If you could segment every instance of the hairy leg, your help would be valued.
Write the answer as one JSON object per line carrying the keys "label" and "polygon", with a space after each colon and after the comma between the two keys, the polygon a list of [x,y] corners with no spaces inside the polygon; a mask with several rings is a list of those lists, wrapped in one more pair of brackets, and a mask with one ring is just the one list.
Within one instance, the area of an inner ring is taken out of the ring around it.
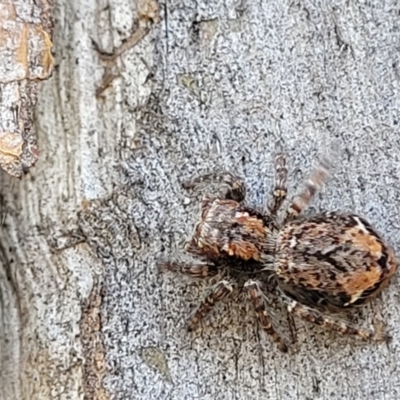
{"label": "hairy leg", "polygon": [[294,199],[292,203],[289,207],[284,222],[286,222],[295,218],[310,204],[315,195],[321,188],[327,179],[332,168],[334,161],[335,157],[337,157],[337,151],[331,151],[330,153],[324,156],[316,167],[312,171],[309,178],[306,182],[303,189]]}
{"label": "hairy leg", "polygon": [[193,262],[189,263],[185,262],[179,262],[167,260],[165,261],[158,261],[157,266],[162,270],[166,270],[198,278],[205,278],[209,277],[214,276],[218,273],[218,269],[215,265],[211,263]]}
{"label": "hairy leg", "polygon": [[222,300],[228,297],[233,291],[233,287],[231,283],[225,280],[222,280],[215,285],[199,306],[192,318],[190,322],[188,330],[191,331],[206,317],[217,303]]}
{"label": "hairy leg", "polygon": [[274,187],[272,193],[272,198],[268,207],[272,215],[276,215],[280,208],[287,195],[287,175],[288,173],[286,165],[286,158],[284,154],[280,152],[276,155],[275,162],[275,182]]}
{"label": "hairy leg", "polygon": [[355,327],[344,321],[337,321],[315,309],[304,305],[294,300],[287,299],[288,301],[288,310],[303,319],[316,324],[330,329],[345,335],[355,335],[363,339],[371,339],[378,342],[389,341],[389,336],[383,332],[370,330],[362,328]]}
{"label": "hairy leg", "polygon": [[262,328],[267,334],[271,336],[272,340],[277,344],[279,349],[284,352],[287,352],[288,350],[287,346],[279,335],[274,329],[267,311],[265,302],[263,297],[263,293],[258,282],[250,280],[245,283],[244,287],[247,292],[249,297],[253,304],[255,311],[260,322]]}
{"label": "hairy leg", "polygon": [[200,176],[193,179],[184,183],[183,186],[186,189],[192,189],[204,183],[210,182],[211,183],[216,183],[227,189],[223,195],[222,198],[227,199],[231,199],[240,202],[245,199],[246,190],[245,185],[242,179],[233,174],[229,172],[225,172],[221,173],[214,173]]}

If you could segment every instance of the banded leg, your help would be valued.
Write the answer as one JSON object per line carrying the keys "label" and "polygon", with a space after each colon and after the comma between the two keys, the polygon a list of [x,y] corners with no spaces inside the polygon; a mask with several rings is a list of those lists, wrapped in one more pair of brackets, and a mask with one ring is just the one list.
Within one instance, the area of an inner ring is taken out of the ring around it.
{"label": "banded leg", "polygon": [[166,270],[198,278],[205,278],[217,275],[218,273],[218,268],[214,264],[210,263],[206,263],[194,262],[190,263],[165,260],[167,261],[158,261],[157,264],[158,268],[162,270]]}
{"label": "banded leg", "polygon": [[221,173],[214,173],[200,176],[193,179],[182,184],[185,189],[192,189],[204,183],[210,182],[214,182],[226,188],[226,190],[222,197],[226,199],[231,199],[241,203],[245,198],[246,190],[245,185],[242,179],[233,174],[229,172],[225,172]]}
{"label": "banded leg", "polygon": [[278,153],[275,159],[275,181],[274,188],[272,192],[272,198],[268,207],[272,215],[276,215],[287,195],[287,175],[288,173],[286,165],[286,156],[282,153]]}
{"label": "banded leg", "polygon": [[280,350],[284,352],[289,351],[287,346],[279,335],[274,329],[267,311],[265,302],[263,297],[263,293],[259,285],[256,281],[250,280],[245,283],[244,287],[247,292],[249,297],[253,304],[256,313],[262,328],[266,333],[270,335],[272,339],[277,345]]}
{"label": "banded leg", "polygon": [[217,303],[222,300],[226,298],[231,294],[233,290],[233,286],[226,280],[222,280],[213,287],[211,291],[202,302],[194,314],[189,324],[188,330],[191,331],[206,317]]}
{"label": "banded leg", "polygon": [[305,320],[330,329],[345,335],[355,335],[365,340],[370,339],[379,342],[389,341],[389,336],[380,330],[375,331],[362,328],[355,327],[344,321],[337,321],[323,314],[318,310],[304,305],[294,300],[289,300],[288,308],[289,312],[293,313]]}
{"label": "banded leg", "polygon": [[322,158],[318,165],[312,171],[308,180],[306,181],[305,186],[302,190],[294,199],[287,212],[284,223],[295,218],[308,206],[317,192],[323,185],[327,179],[334,162],[334,158],[337,154],[336,151],[330,153]]}

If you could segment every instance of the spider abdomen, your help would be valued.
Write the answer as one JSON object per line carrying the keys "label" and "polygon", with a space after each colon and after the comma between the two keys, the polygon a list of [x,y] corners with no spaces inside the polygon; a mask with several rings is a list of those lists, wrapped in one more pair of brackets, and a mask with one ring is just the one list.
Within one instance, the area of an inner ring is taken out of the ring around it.
{"label": "spider abdomen", "polygon": [[317,215],[309,218],[296,220],[285,225],[279,233],[277,242],[275,270],[282,289],[287,294],[293,298],[309,305],[334,310],[343,309],[362,304],[377,295],[388,283],[390,279],[397,270],[398,264],[393,251],[370,224],[359,216],[353,214],[332,212]]}

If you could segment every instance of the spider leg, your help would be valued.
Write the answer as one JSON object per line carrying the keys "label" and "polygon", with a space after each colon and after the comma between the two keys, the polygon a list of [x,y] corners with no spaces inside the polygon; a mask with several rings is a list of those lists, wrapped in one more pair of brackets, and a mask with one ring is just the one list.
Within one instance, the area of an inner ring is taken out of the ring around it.
{"label": "spider leg", "polygon": [[365,340],[367,339],[371,339],[378,342],[389,341],[389,336],[383,332],[370,330],[353,326],[344,321],[335,320],[315,309],[302,304],[294,300],[285,299],[288,301],[288,310],[303,319],[316,324],[330,329],[345,335],[355,335]]}
{"label": "spider leg", "polygon": [[334,162],[334,158],[338,154],[335,152],[331,152],[323,157],[318,164],[312,171],[309,178],[306,182],[302,190],[294,199],[292,203],[289,207],[285,217],[284,223],[294,219],[310,204],[315,195],[321,188],[327,179],[332,168]]}
{"label": "spider leg", "polygon": [[287,346],[282,339],[279,334],[275,331],[270,319],[263,296],[263,293],[260,287],[259,283],[253,280],[249,280],[245,283],[244,287],[247,292],[250,299],[251,300],[256,313],[262,328],[267,334],[269,334],[274,342],[277,343],[279,349],[284,352],[287,352],[288,350]]}
{"label": "spider leg", "polygon": [[217,275],[218,273],[218,269],[213,263],[195,262],[188,263],[186,262],[179,262],[168,260],[164,261],[158,261],[157,264],[158,268],[162,270],[166,270],[198,278],[205,278]]}
{"label": "spider leg", "polygon": [[286,165],[286,158],[283,153],[279,152],[275,158],[275,182],[274,187],[272,193],[272,198],[268,206],[269,210],[272,215],[276,215],[280,208],[287,195],[287,175],[288,173]]}
{"label": "spider leg", "polygon": [[224,172],[220,173],[214,173],[200,176],[196,177],[189,181],[183,183],[183,187],[186,189],[192,189],[204,183],[213,182],[218,184],[226,189],[222,197],[222,198],[227,199],[231,199],[240,202],[245,199],[246,189],[245,185],[242,179],[235,175],[229,172]]}
{"label": "spider leg", "polygon": [[231,283],[226,280],[222,280],[215,285],[199,306],[195,312],[189,324],[188,330],[191,331],[206,317],[217,303],[222,300],[228,297],[233,291],[233,287]]}

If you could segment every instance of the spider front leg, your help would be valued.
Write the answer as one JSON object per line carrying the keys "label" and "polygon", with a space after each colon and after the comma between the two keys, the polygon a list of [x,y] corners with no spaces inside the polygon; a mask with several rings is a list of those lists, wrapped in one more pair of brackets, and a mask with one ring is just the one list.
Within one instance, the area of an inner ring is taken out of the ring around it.
{"label": "spider front leg", "polygon": [[245,198],[246,190],[245,185],[242,179],[235,175],[229,172],[225,172],[221,173],[214,173],[200,176],[193,179],[182,184],[185,189],[192,189],[204,183],[210,182],[216,183],[226,188],[226,190],[222,196],[222,198],[226,199],[230,199],[234,200],[238,202],[242,202]]}
{"label": "spider front leg", "polygon": [[206,317],[217,303],[226,298],[232,293],[233,287],[231,283],[226,280],[222,280],[213,287],[211,291],[202,302],[194,314],[190,322],[188,329],[189,331],[193,331],[198,324]]}
{"label": "spider front leg", "polygon": [[274,342],[277,343],[279,349],[284,352],[289,351],[287,346],[279,335],[274,329],[267,311],[263,293],[258,282],[250,280],[245,283],[244,287],[247,292],[250,299],[251,300],[260,323],[263,330],[268,334],[269,334]]}
{"label": "spider front leg", "polygon": [[330,329],[345,335],[355,335],[365,340],[370,339],[378,342],[389,341],[389,336],[383,332],[370,330],[362,328],[355,327],[344,321],[339,321],[335,320],[315,309],[302,304],[294,300],[286,299],[288,302],[288,311],[300,317],[305,320]]}
{"label": "spider front leg", "polygon": [[274,187],[272,193],[272,198],[268,207],[272,215],[276,215],[280,208],[287,195],[287,175],[288,173],[286,165],[286,156],[282,153],[278,153],[275,159],[275,182]]}
{"label": "spider front leg", "polygon": [[305,185],[301,192],[295,197],[292,203],[289,207],[285,217],[284,222],[285,223],[296,218],[311,202],[315,195],[321,188],[327,179],[332,168],[334,161],[334,156],[338,157],[335,151],[324,156],[319,163],[312,171],[309,178],[305,183]]}
{"label": "spider front leg", "polygon": [[158,261],[157,264],[160,269],[175,272],[189,276],[197,278],[205,278],[214,276],[218,274],[218,269],[213,263],[195,262],[188,263],[186,262],[179,262],[168,260],[164,261]]}

